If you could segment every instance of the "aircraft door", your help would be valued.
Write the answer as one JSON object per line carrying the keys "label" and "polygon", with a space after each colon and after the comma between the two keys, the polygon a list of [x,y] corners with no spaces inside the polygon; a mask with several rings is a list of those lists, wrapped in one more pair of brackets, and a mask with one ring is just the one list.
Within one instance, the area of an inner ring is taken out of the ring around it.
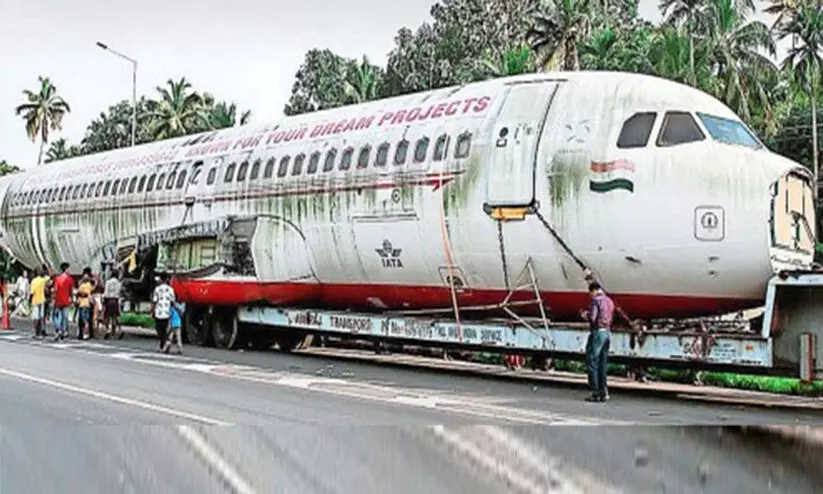
{"label": "aircraft door", "polygon": [[184,194],[186,207],[192,211],[187,215],[189,220],[197,221],[201,221],[210,214],[216,184],[219,178],[224,157],[219,157],[197,161],[193,164],[190,177],[186,185],[186,189]]}
{"label": "aircraft door", "polygon": [[536,175],[539,142],[551,104],[559,83],[555,81],[540,80],[513,83],[510,87],[491,131],[490,146],[486,166],[486,196],[484,208],[488,214],[493,208],[512,207],[526,207],[534,204]]}

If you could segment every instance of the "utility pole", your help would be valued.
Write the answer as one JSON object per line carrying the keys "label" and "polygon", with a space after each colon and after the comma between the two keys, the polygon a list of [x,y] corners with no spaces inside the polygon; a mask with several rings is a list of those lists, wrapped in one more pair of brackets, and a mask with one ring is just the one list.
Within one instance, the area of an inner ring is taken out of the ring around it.
{"label": "utility pole", "polygon": [[100,48],[113,54],[118,57],[123,59],[131,63],[133,67],[132,82],[132,105],[131,140],[131,147],[135,146],[136,138],[137,106],[136,98],[137,70],[138,64],[136,60],[112,49],[102,42],[98,41],[96,44]]}

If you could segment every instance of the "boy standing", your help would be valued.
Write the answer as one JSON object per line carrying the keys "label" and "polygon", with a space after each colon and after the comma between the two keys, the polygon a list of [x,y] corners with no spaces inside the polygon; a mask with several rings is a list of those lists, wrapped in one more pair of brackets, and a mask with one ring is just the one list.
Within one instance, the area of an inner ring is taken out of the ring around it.
{"label": "boy standing", "polygon": [[92,302],[92,292],[94,288],[91,277],[87,274],[84,274],[77,291],[78,305],[78,339],[85,340],[87,332],[89,338],[93,337],[93,331],[91,326]]}
{"label": "boy standing", "polygon": [[33,321],[35,333],[33,338],[38,339],[46,336],[45,326],[46,316],[45,310],[46,294],[46,285],[49,279],[43,272],[38,270],[35,277],[32,281],[30,286],[31,306],[31,316]]}

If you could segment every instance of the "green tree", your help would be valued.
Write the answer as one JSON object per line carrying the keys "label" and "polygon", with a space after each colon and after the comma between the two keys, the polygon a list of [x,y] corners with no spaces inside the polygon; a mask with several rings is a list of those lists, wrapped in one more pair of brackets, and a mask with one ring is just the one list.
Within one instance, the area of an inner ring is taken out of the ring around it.
{"label": "green tree", "polygon": [[381,77],[381,69],[370,63],[365,55],[359,63],[354,62],[347,64],[344,83],[346,103],[358,104],[373,100],[377,98],[377,92]]}
{"label": "green tree", "polygon": [[49,140],[50,131],[61,130],[63,117],[71,111],[69,105],[57,93],[57,87],[46,77],[38,76],[39,86],[37,91],[26,90],[22,91],[27,101],[15,108],[15,113],[23,118],[28,136],[35,142],[39,135],[40,141],[40,148],[38,156],[38,166],[42,163],[44,149]]}
{"label": "green tree", "polygon": [[296,73],[291,95],[284,109],[285,115],[295,115],[342,106],[347,100],[346,85],[348,60],[327,49],[312,49],[306,53],[303,63]]}
{"label": "green tree", "polygon": [[244,111],[238,118],[237,111],[237,105],[234,103],[219,102],[208,108],[208,119],[210,130],[222,129],[236,126],[237,125],[247,125],[251,117],[251,110]]}
{"label": "green tree", "polygon": [[155,139],[160,140],[187,135],[198,129],[208,125],[208,113],[204,106],[203,97],[198,93],[192,90],[192,84],[183,77],[177,81],[169,79],[165,87],[157,86],[157,90],[161,99],[149,103],[148,117],[150,120],[149,127]]}
{"label": "green tree", "polygon": [[[101,113],[87,126],[85,134],[81,142],[81,154],[89,154],[131,146],[132,106],[131,101],[122,100]],[[141,97],[137,102],[137,115],[136,144],[141,144],[153,141],[154,137],[151,131],[151,117],[150,108],[155,104],[146,97]]]}
{"label": "green tree", "polygon": [[589,0],[547,0],[534,17],[534,24],[527,34],[531,47],[538,55],[538,65],[548,70],[580,70],[580,63],[579,50],[580,45],[588,40],[597,18],[596,13],[592,9],[594,3]]}
{"label": "green tree", "polygon": [[5,160],[0,160],[0,176],[3,176],[20,171],[20,168],[17,166],[9,163]]}
{"label": "green tree", "polygon": [[60,138],[52,142],[46,153],[45,163],[48,163],[80,156],[82,153],[81,149],[77,146],[70,146],[64,138]]}
{"label": "green tree", "polygon": [[490,76],[495,77],[500,77],[520,75],[532,72],[534,71],[534,59],[533,54],[528,46],[523,45],[518,48],[514,48],[506,51],[498,55],[492,53],[488,53],[483,57],[482,61]]}

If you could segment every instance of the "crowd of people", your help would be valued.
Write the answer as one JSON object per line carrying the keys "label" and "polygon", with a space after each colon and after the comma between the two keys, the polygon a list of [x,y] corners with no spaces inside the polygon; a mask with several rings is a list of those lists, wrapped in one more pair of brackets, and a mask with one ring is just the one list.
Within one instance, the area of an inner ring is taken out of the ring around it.
{"label": "crowd of people", "polygon": [[[62,341],[69,337],[69,329],[73,322],[77,329],[76,335],[79,340],[94,339],[100,328],[104,328],[103,339],[122,339],[124,335],[120,323],[121,308],[123,297],[122,273],[113,268],[104,284],[89,266],[84,268],[78,281],[70,274],[70,265],[64,262],[60,266],[60,273],[52,274],[47,266],[40,267],[31,277],[25,269],[16,280],[12,293],[14,304],[13,317],[31,317],[33,324],[33,339],[43,339],[48,337],[47,326],[51,322],[54,341]],[[182,353],[182,337],[181,333],[183,306],[177,300],[167,274],[163,273],[157,277],[151,300],[151,314],[155,322],[160,344],[160,350],[169,354],[172,344],[176,345],[178,353]]]}

